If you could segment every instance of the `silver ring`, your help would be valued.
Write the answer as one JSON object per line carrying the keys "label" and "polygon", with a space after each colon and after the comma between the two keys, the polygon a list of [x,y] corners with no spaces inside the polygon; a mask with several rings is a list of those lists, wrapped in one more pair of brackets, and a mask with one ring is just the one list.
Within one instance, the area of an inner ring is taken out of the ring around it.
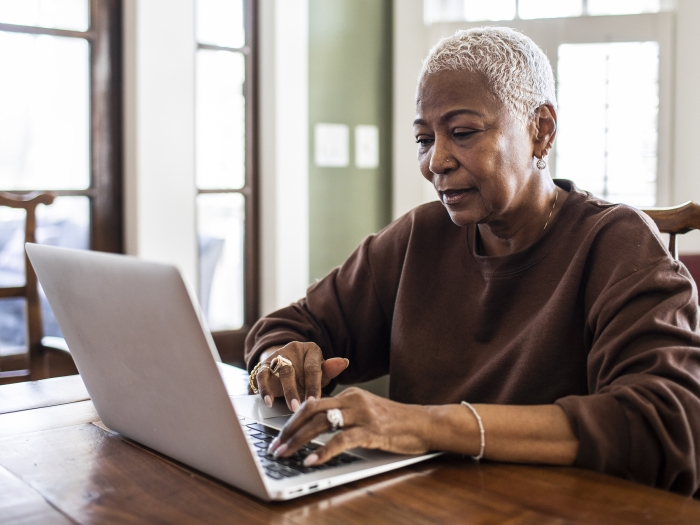
{"label": "silver ring", "polygon": [[338,430],[343,428],[344,422],[343,416],[341,410],[337,408],[333,408],[326,411],[326,417],[331,426],[330,432],[335,432]]}

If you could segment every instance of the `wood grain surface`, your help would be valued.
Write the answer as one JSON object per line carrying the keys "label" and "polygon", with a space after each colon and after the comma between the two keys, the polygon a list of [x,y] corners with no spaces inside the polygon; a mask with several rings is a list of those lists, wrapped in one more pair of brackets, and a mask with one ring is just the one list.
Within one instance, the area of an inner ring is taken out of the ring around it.
{"label": "wood grain surface", "polygon": [[54,508],[38,493],[21,480],[11,474],[5,469],[0,466],[0,523],[6,524],[45,525],[64,525],[74,523],[63,514]]}
{"label": "wood grain surface", "polygon": [[93,422],[99,419],[92,402],[88,400],[74,403],[52,406],[44,408],[15,412],[0,415],[0,437],[4,437],[18,435]]}
{"label": "wood grain surface", "polygon": [[642,209],[643,212],[650,216],[662,233],[678,234],[682,234],[694,229],[700,229],[700,206],[692,201],[688,201],[683,204],[671,207],[661,208],[650,208]]}
{"label": "wood grain surface", "polygon": [[[574,468],[540,467],[478,463],[455,456],[448,456],[286,503],[266,503],[93,425],[78,425],[0,439],[0,464],[66,516],[78,523],[293,523],[297,524],[358,523],[525,523],[700,524],[700,503],[665,492]],[[6,498],[0,498],[0,517],[4,515]]]}
{"label": "wood grain surface", "polygon": [[69,403],[91,399],[80,376],[75,375],[37,381],[25,382],[2,386],[0,390],[0,414]]}
{"label": "wood grain surface", "polygon": [[[76,380],[45,380],[20,392],[15,385],[0,387],[0,399],[7,399],[7,389],[27,395],[23,402],[30,408],[0,414],[0,524],[180,523],[306,524],[438,524],[582,524],[595,523],[628,525],[673,523],[680,524],[700,524],[700,502],[631,482],[576,468],[477,463],[468,458],[450,455],[288,502],[266,503],[105,429],[100,423],[90,401],[79,400],[53,405],[57,400],[80,396]],[[220,368],[230,394],[242,393],[248,381],[245,371],[224,365]]]}

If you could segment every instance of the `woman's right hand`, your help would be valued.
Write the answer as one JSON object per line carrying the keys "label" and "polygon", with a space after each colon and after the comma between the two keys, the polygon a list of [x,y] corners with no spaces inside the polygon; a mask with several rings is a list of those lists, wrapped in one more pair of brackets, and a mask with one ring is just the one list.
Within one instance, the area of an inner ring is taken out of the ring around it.
{"label": "woman's right hand", "polygon": [[[324,360],[321,350],[314,342],[292,342],[284,346],[271,347],[263,352],[260,357],[260,362],[264,363],[259,369],[255,378],[259,394],[267,406],[271,408],[274,398],[284,395],[288,406],[294,413],[298,410],[302,400],[321,398],[321,389],[346,369],[349,364],[349,360],[342,358],[333,358]],[[292,365],[283,366],[279,368],[279,378],[272,374],[271,365],[279,355],[291,361]]]}

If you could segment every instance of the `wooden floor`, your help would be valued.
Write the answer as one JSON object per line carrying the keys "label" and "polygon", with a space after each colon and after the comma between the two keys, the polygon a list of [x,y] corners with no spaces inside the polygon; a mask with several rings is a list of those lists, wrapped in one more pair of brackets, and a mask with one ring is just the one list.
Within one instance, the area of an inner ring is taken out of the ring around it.
{"label": "wooden floor", "polygon": [[[700,502],[618,479],[575,468],[523,466],[483,462],[479,464],[468,458],[447,456],[285,503],[265,503],[104,429],[78,376],[68,377],[0,387],[0,524],[148,523],[337,524],[401,523],[406,524],[464,523],[529,524],[603,523],[608,524],[700,524]],[[245,393],[246,373],[227,366],[224,375],[230,394]]]}

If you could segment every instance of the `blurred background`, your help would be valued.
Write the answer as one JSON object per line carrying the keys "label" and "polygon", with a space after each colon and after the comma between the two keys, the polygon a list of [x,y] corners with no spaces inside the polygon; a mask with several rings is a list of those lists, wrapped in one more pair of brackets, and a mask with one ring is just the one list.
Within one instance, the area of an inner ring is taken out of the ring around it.
{"label": "blurred background", "polygon": [[[418,171],[412,127],[416,81],[424,56],[441,37],[478,25],[506,25],[522,31],[542,47],[554,67],[559,101],[559,133],[549,160],[554,177],[571,179],[580,187],[608,200],[643,207],[700,202],[700,150],[695,143],[700,117],[700,60],[700,3],[695,0],[158,0],[0,0],[0,192],[52,191],[56,201],[37,209],[37,242],[53,245],[116,252],[178,265],[196,292],[223,359],[240,363],[243,338],[257,318],[302,297],[308,285],[342,262],[363,238],[417,205],[436,197]],[[24,211],[0,206],[0,288],[24,285]],[[20,298],[0,298],[0,358],[26,352],[26,301]],[[700,232],[682,236],[679,250],[690,266],[699,263]],[[42,295],[44,336],[60,339],[61,333]]]}

